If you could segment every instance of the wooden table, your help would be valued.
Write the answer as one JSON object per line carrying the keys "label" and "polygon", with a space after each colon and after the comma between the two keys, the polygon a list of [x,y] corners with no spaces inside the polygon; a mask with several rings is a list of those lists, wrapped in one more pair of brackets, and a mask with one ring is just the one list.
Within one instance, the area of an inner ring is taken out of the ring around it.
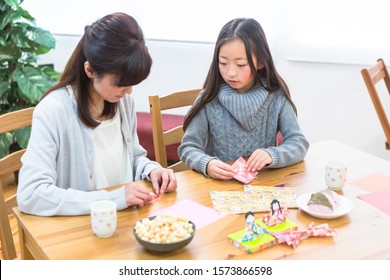
{"label": "wooden table", "polygon": [[[184,199],[188,199],[212,208],[212,203],[209,192],[213,190],[242,190],[244,185],[235,180],[223,181],[210,179],[192,170],[177,173],[178,187],[177,191],[163,196],[154,204],[139,209],[131,208],[118,212],[117,230],[113,237],[106,239],[97,238],[92,231],[89,216],[63,217],[41,217],[23,214],[14,207],[14,213],[18,221],[22,259],[121,259],[125,260],[172,259],[234,260],[239,259],[390,259],[390,217],[367,203],[357,198],[358,194],[366,193],[362,189],[352,186],[349,182],[377,172],[390,174],[390,163],[384,160],[334,141],[329,140],[312,144],[308,154],[303,162],[289,167],[275,170],[262,170],[252,185],[270,185],[285,184],[296,188],[297,195],[321,190],[325,188],[324,175],[325,165],[328,160],[339,159],[348,163],[349,169],[347,184],[341,194],[349,198],[354,204],[353,210],[346,215],[332,220],[322,220],[311,216],[298,209],[290,210],[289,219],[298,224],[299,228],[305,229],[312,220],[316,225],[326,222],[337,231],[337,236],[333,237],[310,238],[302,241],[295,250],[286,244],[278,244],[254,254],[248,254],[227,242],[227,235],[245,227],[243,215],[229,215],[198,230],[193,240],[187,247],[172,253],[161,255],[152,254],[144,250],[137,242],[132,233],[132,228],[136,221]],[[150,187],[149,182],[142,182],[143,185]]]}

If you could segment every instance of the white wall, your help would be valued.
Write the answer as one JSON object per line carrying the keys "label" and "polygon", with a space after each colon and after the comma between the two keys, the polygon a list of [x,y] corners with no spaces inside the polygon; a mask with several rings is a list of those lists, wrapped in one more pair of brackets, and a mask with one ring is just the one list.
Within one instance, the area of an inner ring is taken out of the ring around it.
{"label": "white wall", "polygon": [[[334,0],[322,1],[297,0],[291,1],[285,0],[275,1],[261,0],[266,11],[272,11],[272,15],[263,12],[264,26],[277,68],[290,87],[292,97],[298,107],[298,114],[302,129],[311,142],[327,139],[334,139],[390,161],[390,151],[386,151],[384,146],[385,137],[360,73],[361,68],[374,64],[377,58],[382,57],[390,66],[390,25],[385,12],[386,0],[357,1],[338,1]],[[157,33],[152,33],[153,27],[164,23],[161,19],[153,24],[149,23],[152,6],[144,3],[140,6],[140,1],[124,2],[135,4],[133,11],[138,12],[141,18],[140,25],[148,27],[145,34],[154,34],[147,41],[154,62],[151,73],[147,80],[133,89],[138,111],[149,111],[147,95],[157,94],[164,95],[169,92],[201,87],[207,73],[214,46],[213,42],[190,42],[152,39]],[[56,69],[61,71],[79,39],[81,34],[63,35],[56,33],[57,48],[41,58],[43,63],[54,63]],[[84,11],[88,17],[75,19],[91,22],[110,10],[101,6],[102,1],[96,1],[96,6]],[[200,9],[194,11],[195,17],[200,21],[208,20],[211,26],[212,21],[210,17],[216,10],[210,13],[204,5],[205,13],[199,13]],[[249,9],[253,15],[258,11],[245,4],[258,2],[242,0],[236,15],[241,16],[244,8]],[[59,14],[55,20],[53,16],[52,22],[58,20],[60,27],[72,21],[71,12],[63,11],[58,7],[67,18],[62,21]],[[164,12],[158,13],[158,9],[153,11],[153,16],[171,16],[169,6]],[[185,24],[185,19],[181,14],[180,19],[176,24]],[[375,4],[382,5],[383,9],[374,9]],[[98,12],[99,16],[90,14],[91,9]],[[386,100],[386,107],[390,109],[390,100]],[[37,6],[33,6],[36,10],[32,14],[36,17]],[[210,32],[217,32],[214,25]],[[175,24],[172,20],[166,24]],[[78,13],[84,9],[77,9]],[[146,4],[149,10],[144,9]],[[163,2],[173,2],[169,0]]]}

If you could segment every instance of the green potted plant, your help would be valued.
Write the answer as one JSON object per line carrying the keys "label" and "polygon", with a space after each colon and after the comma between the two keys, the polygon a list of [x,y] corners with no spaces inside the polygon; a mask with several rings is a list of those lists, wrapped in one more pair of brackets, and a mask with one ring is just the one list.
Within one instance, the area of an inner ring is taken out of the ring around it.
{"label": "green potted plant", "polygon": [[[35,19],[24,9],[20,5],[25,0],[0,0],[0,115],[9,112],[36,105],[46,90],[57,81],[59,77],[59,73],[54,70],[53,66],[47,65],[38,65],[38,56],[46,53],[55,48],[55,38],[50,32],[36,26]],[[30,129],[21,129],[10,133],[0,135],[0,158],[6,155],[10,149],[26,148],[30,133]]]}

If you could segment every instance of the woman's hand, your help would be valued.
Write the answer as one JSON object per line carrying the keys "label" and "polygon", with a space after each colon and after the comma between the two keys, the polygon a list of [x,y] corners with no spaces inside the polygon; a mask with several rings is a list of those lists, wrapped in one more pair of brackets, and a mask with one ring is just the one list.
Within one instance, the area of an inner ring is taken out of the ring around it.
{"label": "woman's hand", "polygon": [[234,168],[228,164],[225,163],[217,159],[213,159],[211,160],[210,160],[207,166],[207,174],[212,178],[226,180],[228,180],[232,179],[235,174]]}
{"label": "woman's hand", "polygon": [[125,187],[125,196],[126,202],[128,206],[138,206],[142,207],[143,206],[153,199],[152,194],[151,196],[150,191],[143,187],[133,182],[132,183],[126,184]]}
{"label": "woman's hand", "polygon": [[175,175],[173,170],[172,169],[162,168],[158,168],[151,171],[150,176],[151,180],[155,193],[158,195],[162,194],[166,192],[170,192],[176,190],[177,186],[176,176]]}
{"label": "woman's hand", "polygon": [[247,170],[254,172],[258,170],[260,170],[265,166],[272,163],[272,159],[270,155],[264,150],[260,149],[256,149],[251,155],[247,161]]}

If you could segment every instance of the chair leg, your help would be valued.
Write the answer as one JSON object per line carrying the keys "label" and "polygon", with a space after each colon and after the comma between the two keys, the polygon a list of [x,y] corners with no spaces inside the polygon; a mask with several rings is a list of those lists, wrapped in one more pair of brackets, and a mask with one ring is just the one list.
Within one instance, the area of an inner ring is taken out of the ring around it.
{"label": "chair leg", "polygon": [[[10,227],[11,226],[2,226],[0,230],[0,237],[2,249],[3,259],[8,260],[15,259],[17,256],[13,239],[12,231]],[[9,223],[8,216],[9,215],[5,215],[5,221],[3,216],[3,213],[1,219],[1,224],[4,225],[4,223]]]}
{"label": "chair leg", "polygon": [[4,201],[4,195],[1,183],[0,181],[0,226],[1,224],[0,233],[0,237],[2,249],[2,251],[4,259],[15,259],[17,256],[14,242],[8,214],[7,208]]}

